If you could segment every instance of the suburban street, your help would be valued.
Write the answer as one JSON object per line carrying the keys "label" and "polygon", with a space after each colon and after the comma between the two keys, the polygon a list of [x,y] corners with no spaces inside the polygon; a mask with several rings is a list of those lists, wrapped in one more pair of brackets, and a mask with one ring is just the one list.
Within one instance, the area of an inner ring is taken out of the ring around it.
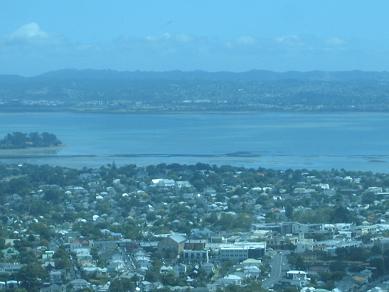
{"label": "suburban street", "polygon": [[268,278],[264,281],[262,286],[265,288],[271,288],[277,283],[280,281],[283,275],[284,270],[286,270],[287,266],[287,261],[286,254],[282,252],[276,252],[272,257],[270,264],[271,270],[269,278]]}

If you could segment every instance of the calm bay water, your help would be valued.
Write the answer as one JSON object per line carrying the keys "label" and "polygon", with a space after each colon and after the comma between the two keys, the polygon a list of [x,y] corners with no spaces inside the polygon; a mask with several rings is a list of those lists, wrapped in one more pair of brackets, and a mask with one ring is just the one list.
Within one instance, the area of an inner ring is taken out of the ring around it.
{"label": "calm bay water", "polygon": [[201,162],[215,164],[227,164],[251,167],[265,167],[282,169],[291,168],[325,169],[342,168],[353,170],[365,170],[389,172],[389,114],[367,113],[322,113],[318,114],[298,113],[250,113],[228,114],[132,114],[128,115],[110,114],[40,113],[9,113],[0,115],[0,136],[15,131],[27,132],[36,131],[47,131],[55,134],[66,144],[55,153],[36,153],[21,157],[1,157],[0,161],[7,163],[44,163],[75,167],[92,167],[113,162],[119,165],[129,163],[141,165],[160,163],[194,163]]}

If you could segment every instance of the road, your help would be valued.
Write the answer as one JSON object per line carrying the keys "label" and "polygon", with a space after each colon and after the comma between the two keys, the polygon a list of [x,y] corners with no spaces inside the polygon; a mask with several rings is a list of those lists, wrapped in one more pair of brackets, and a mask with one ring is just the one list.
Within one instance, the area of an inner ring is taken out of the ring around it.
{"label": "road", "polygon": [[263,282],[262,286],[267,289],[272,287],[282,279],[284,270],[287,269],[287,259],[286,254],[281,252],[277,252],[277,253],[273,255],[271,259],[270,266],[271,270],[269,278],[268,278]]}

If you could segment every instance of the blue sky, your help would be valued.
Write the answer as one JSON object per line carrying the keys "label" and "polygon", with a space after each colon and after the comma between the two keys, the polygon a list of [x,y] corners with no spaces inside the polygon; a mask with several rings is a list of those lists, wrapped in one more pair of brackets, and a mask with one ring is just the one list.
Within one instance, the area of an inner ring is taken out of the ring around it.
{"label": "blue sky", "polygon": [[31,75],[63,68],[87,68],[129,70],[176,70],[243,71],[253,69],[262,69],[282,71],[293,70],[389,70],[389,35],[387,31],[389,24],[389,1],[385,0],[228,0],[115,0],[111,1],[93,0],[1,0],[0,5],[0,73]]}

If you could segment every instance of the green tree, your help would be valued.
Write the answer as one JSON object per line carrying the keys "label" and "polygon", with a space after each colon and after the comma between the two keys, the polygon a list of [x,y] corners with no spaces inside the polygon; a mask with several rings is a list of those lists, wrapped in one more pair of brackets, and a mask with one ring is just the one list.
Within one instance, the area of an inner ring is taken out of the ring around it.
{"label": "green tree", "polygon": [[116,278],[118,279],[114,279],[111,283],[109,289],[110,292],[117,292],[134,291],[136,287],[136,286],[132,279],[124,278]]}
{"label": "green tree", "polygon": [[42,283],[45,278],[47,278],[47,274],[44,269],[43,269],[39,263],[31,263],[21,268],[17,275],[17,279],[21,282],[21,287],[26,289],[27,291],[32,292],[36,292],[40,290],[41,283]]}
{"label": "green tree", "polygon": [[292,220],[293,218],[293,208],[291,204],[287,204],[285,208],[285,214],[288,219]]}
{"label": "green tree", "polygon": [[32,232],[37,233],[39,234],[41,239],[45,239],[45,240],[49,241],[52,236],[53,236],[53,232],[46,224],[42,223],[34,223],[30,225],[30,228]]}
{"label": "green tree", "polygon": [[46,191],[43,198],[48,201],[54,203],[59,203],[63,201],[65,197],[65,195],[63,191],[59,189],[50,189]]}
{"label": "green tree", "polygon": [[58,269],[66,269],[70,268],[71,264],[70,257],[70,255],[63,246],[57,249],[58,250],[54,253],[53,258],[55,263],[55,267]]}

